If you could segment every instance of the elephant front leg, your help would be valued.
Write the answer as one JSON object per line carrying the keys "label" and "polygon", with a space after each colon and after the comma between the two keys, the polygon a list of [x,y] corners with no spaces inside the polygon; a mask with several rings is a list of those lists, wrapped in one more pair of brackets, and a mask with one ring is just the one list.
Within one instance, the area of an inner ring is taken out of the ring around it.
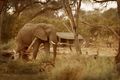
{"label": "elephant front leg", "polygon": [[57,49],[57,44],[53,44],[53,61],[55,62],[57,51],[56,53]]}
{"label": "elephant front leg", "polygon": [[44,45],[44,49],[45,53],[50,54],[50,43],[49,42],[45,42]]}
{"label": "elephant front leg", "polygon": [[48,42],[44,42],[44,50],[47,61],[48,60],[50,56],[50,43]]}
{"label": "elephant front leg", "polygon": [[36,39],[36,40],[33,45],[33,59],[36,59],[37,55],[37,54],[39,50],[40,43],[41,43],[39,39]]}

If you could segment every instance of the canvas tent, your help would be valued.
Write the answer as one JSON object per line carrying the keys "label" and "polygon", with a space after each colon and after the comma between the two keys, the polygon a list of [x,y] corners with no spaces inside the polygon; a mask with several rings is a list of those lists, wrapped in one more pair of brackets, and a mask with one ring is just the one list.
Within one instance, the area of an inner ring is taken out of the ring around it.
{"label": "canvas tent", "polygon": [[[57,32],[57,35],[59,39],[59,41],[61,44],[65,44],[72,45],[74,42],[74,34],[70,32]],[[83,40],[83,38],[79,33],[78,38],[80,42],[80,44]]]}

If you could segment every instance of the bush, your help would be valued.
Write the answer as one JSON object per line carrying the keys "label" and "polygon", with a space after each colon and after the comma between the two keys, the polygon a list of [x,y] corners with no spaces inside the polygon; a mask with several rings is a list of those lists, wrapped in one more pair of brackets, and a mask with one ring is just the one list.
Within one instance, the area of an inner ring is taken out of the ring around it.
{"label": "bush", "polygon": [[39,65],[38,65],[34,63],[26,63],[18,61],[12,61],[14,62],[9,62],[11,63],[7,64],[7,73],[11,73],[20,74],[35,74],[39,73]]}
{"label": "bush", "polygon": [[55,65],[57,65],[52,71],[50,74],[50,80],[119,80],[119,78],[115,69],[114,58],[112,57],[99,57],[96,59],[94,59],[94,56],[87,56],[89,57],[81,56],[72,56],[68,58],[67,56],[67,60],[65,59],[64,61],[64,57],[63,59],[62,57],[61,64],[58,62],[59,63]]}
{"label": "bush", "polygon": [[49,80],[80,80],[82,77],[84,73],[83,74],[83,69],[81,65],[79,65],[79,62],[74,62],[74,59],[72,62],[71,59],[69,63],[68,61],[64,62],[64,59],[61,64],[56,64],[55,68],[52,70],[49,76]]}

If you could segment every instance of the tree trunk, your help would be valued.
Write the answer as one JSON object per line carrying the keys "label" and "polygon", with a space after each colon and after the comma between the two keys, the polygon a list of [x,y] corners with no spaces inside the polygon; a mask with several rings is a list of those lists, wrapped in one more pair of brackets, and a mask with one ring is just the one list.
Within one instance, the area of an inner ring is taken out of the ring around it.
{"label": "tree trunk", "polygon": [[81,4],[81,0],[78,1],[80,2],[77,2],[77,8],[75,12],[76,13],[76,17],[75,18],[72,12],[72,10],[70,6],[70,1],[68,0],[63,0],[64,8],[69,18],[71,25],[74,36],[74,46],[77,54],[81,54],[82,53],[81,50],[79,43],[78,35],[77,28],[78,30],[78,26],[79,12]]}
{"label": "tree trunk", "polygon": [[[118,47],[118,52],[115,58],[116,65],[118,63],[120,63],[120,40],[119,38]],[[119,35],[120,37],[120,33],[119,31]]]}
{"label": "tree trunk", "polygon": [[1,36],[2,24],[2,14],[0,14],[0,45],[1,43]]}
{"label": "tree trunk", "polygon": [[4,14],[5,13],[1,12],[0,17],[0,45],[2,42],[2,30],[3,18]]}
{"label": "tree trunk", "polygon": [[0,45],[2,42],[2,31],[1,33],[2,29],[3,19],[3,13],[4,15],[3,10],[3,8],[5,4],[5,1],[7,0],[1,0],[0,3]]}
{"label": "tree trunk", "polygon": [[77,32],[75,32],[74,36],[75,40],[74,44],[75,44],[76,53],[78,54],[82,54],[81,49],[81,48],[78,36]]}
{"label": "tree trunk", "polygon": [[[117,27],[119,27],[118,32],[117,32],[119,36],[118,40],[119,40],[118,53],[116,57],[115,58],[116,63],[120,63],[120,25]],[[119,19],[120,22],[120,0],[117,0],[117,7]]]}
{"label": "tree trunk", "polygon": [[74,30],[75,34],[74,36],[75,40],[75,43],[76,51],[78,54],[82,54],[81,47],[78,36],[78,30],[77,32],[78,28],[79,18],[80,9],[81,5],[81,1],[83,0],[77,0],[80,2],[77,2],[76,17],[75,15],[76,25],[76,26]]}
{"label": "tree trunk", "polygon": [[117,0],[117,9],[119,17],[120,19],[120,0]]}
{"label": "tree trunk", "polygon": [[[117,6],[119,18],[119,22],[120,20],[120,0],[117,0]],[[118,54],[120,54],[120,40],[119,38],[119,43]],[[120,39],[120,24],[119,26],[119,32],[118,33]],[[119,62],[120,62],[120,61],[119,60]]]}
{"label": "tree trunk", "polygon": [[[118,53],[120,57],[120,38],[119,40],[119,44]],[[120,61],[119,60],[119,62],[120,62]]]}

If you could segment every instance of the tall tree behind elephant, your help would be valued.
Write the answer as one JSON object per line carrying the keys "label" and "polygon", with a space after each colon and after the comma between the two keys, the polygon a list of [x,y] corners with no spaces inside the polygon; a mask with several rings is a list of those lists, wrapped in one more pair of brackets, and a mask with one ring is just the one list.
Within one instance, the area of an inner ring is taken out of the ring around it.
{"label": "tall tree behind elephant", "polygon": [[0,43],[1,45],[1,41],[2,37],[1,39],[2,33],[1,34],[2,29],[3,20],[4,12],[3,14],[4,10],[3,11],[6,1],[7,0],[0,0]]}
{"label": "tall tree behind elephant", "polygon": [[[36,39],[32,46],[33,48],[33,59],[36,59],[40,44],[42,43],[44,44],[44,48],[46,53],[50,53],[50,43],[54,44],[53,45],[53,54],[54,52],[53,56],[53,60],[55,61],[56,55],[57,43],[57,39],[56,30],[54,26],[50,24],[40,23],[37,24],[29,23],[25,25],[24,26],[18,33],[16,41],[17,41],[17,50],[16,50],[20,57],[24,58],[24,54],[25,56],[26,54],[25,55],[26,51],[34,39],[35,37]],[[26,59],[28,57],[27,55]]]}

